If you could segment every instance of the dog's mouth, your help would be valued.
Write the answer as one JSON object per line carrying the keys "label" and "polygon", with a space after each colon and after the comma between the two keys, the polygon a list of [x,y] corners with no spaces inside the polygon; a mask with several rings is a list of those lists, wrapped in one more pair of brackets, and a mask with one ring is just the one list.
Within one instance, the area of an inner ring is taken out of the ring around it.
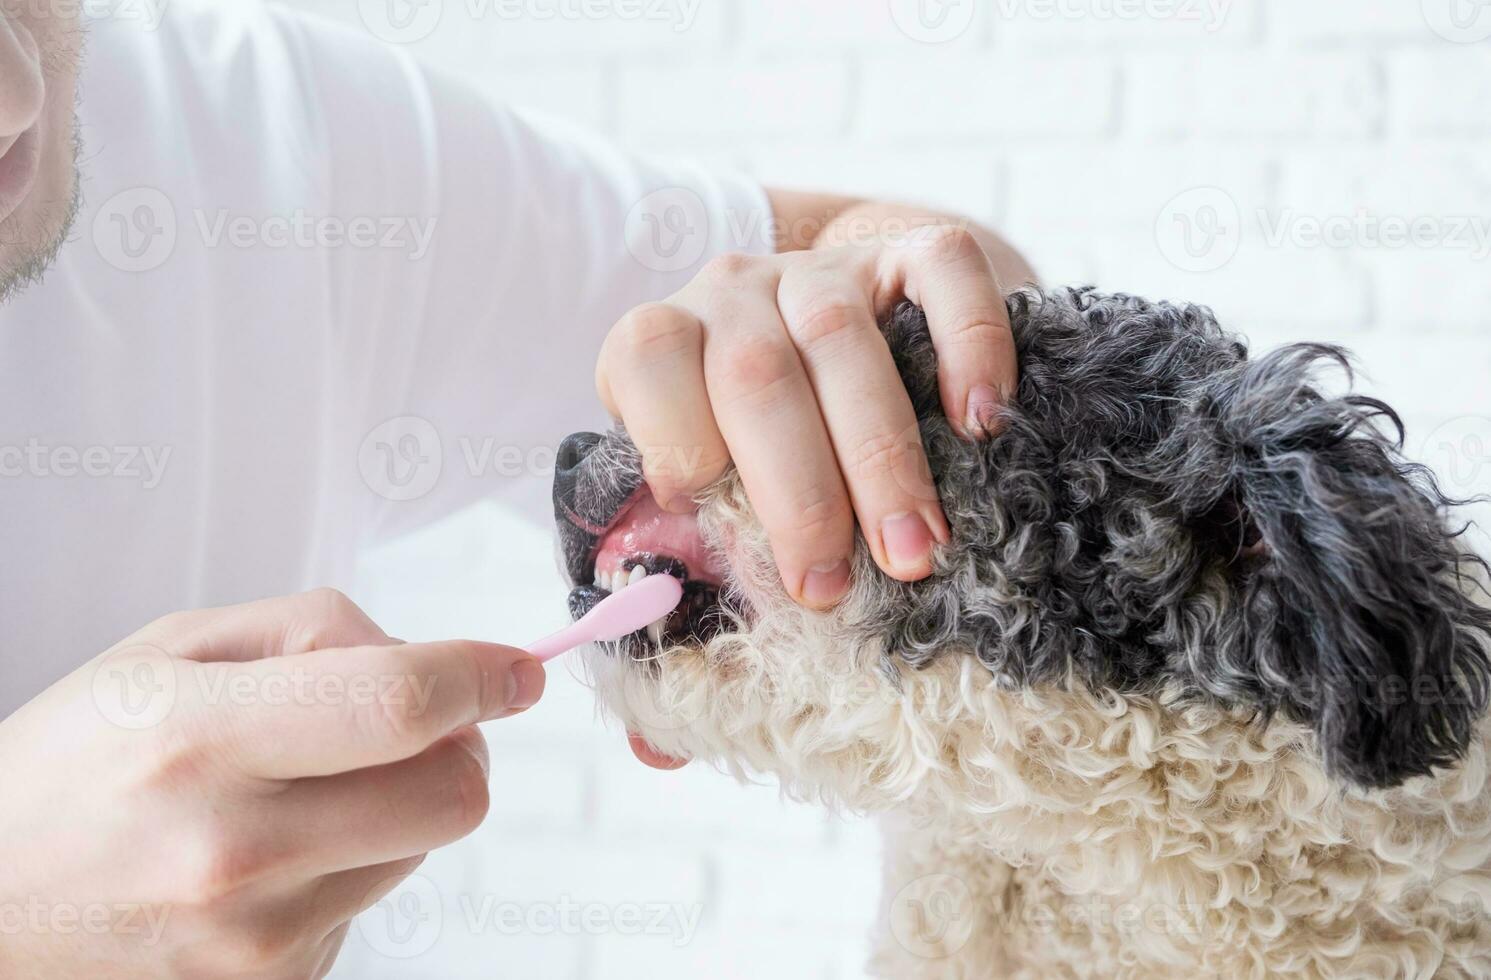
{"label": "dog's mouth", "polygon": [[620,652],[639,660],[676,644],[702,643],[720,630],[720,587],[724,580],[701,536],[693,515],[676,515],[661,509],[646,488],[639,490],[613,524],[596,542],[595,552],[581,578],[589,577],[590,585],[580,585],[570,593],[570,615],[578,620],[604,598],[646,577],[665,573],[683,583],[683,601],[662,619],[617,641]]}
{"label": "dog's mouth", "polygon": [[703,541],[694,515],[663,512],[641,480],[634,449],[614,436],[580,435],[567,440],[560,453],[560,470],[555,487],[555,503],[566,570],[574,586],[568,602],[572,616],[579,618],[608,596],[651,574],[669,574],[684,585],[684,598],[670,614],[647,627],[605,646],[636,660],[651,659],[664,649],[684,645],[701,645],[720,630],[726,615],[721,600],[724,571]]}
{"label": "dog's mouth", "polygon": [[720,630],[722,615],[720,599],[723,576],[702,540],[694,515],[665,513],[656,503],[645,487],[636,494],[612,526],[599,537],[587,569],[581,575],[592,582],[575,587],[569,597],[570,613],[579,619],[604,598],[651,574],[669,574],[684,584],[684,597],[671,614],[616,642],[621,653],[640,659],[677,644],[701,644]]}

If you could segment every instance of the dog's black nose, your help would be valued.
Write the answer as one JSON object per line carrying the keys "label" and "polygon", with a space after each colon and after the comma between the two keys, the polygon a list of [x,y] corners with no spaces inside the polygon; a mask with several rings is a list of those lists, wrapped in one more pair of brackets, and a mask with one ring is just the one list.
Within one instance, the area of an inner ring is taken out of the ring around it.
{"label": "dog's black nose", "polygon": [[579,432],[567,436],[561,443],[558,449],[556,460],[557,471],[556,476],[561,479],[568,475],[587,458],[602,439],[602,435],[592,432]]}
{"label": "dog's black nose", "polygon": [[553,499],[567,570],[573,582],[587,579],[593,551],[605,530],[610,527],[643,485],[640,459],[624,434],[618,431],[609,435],[581,432],[565,438],[556,452]]}

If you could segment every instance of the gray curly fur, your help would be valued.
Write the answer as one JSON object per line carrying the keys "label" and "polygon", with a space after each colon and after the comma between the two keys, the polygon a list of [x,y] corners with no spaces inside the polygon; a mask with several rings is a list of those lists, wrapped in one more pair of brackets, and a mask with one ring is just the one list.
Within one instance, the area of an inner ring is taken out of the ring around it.
{"label": "gray curly fur", "polygon": [[1402,425],[1390,406],[1368,397],[1324,394],[1316,379],[1322,365],[1350,366],[1339,348],[1310,344],[1286,347],[1253,362],[1241,340],[1220,329],[1209,309],[1078,290],[1016,293],[1009,304],[1022,370],[1018,391],[998,437],[976,446],[956,437],[941,414],[933,349],[920,310],[903,304],[884,328],[913,399],[954,538],[930,579],[910,586],[885,580],[874,620],[859,625],[886,641],[890,659],[915,669],[954,646],[968,649],[1011,686],[1076,681],[1092,688],[1158,692],[1164,688],[1309,724],[1331,773],[1366,787],[1392,786],[1460,759],[1487,704],[1491,615],[1476,598],[1485,562],[1464,550],[1446,518],[1450,505],[1428,472],[1401,457]]}

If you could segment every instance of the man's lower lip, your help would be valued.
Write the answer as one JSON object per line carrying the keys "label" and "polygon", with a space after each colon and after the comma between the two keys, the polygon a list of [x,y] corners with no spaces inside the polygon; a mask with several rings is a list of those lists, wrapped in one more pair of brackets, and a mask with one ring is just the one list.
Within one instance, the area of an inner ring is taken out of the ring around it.
{"label": "man's lower lip", "polygon": [[38,124],[21,134],[0,158],[0,222],[8,219],[19,207],[30,192],[39,170],[41,150]]}

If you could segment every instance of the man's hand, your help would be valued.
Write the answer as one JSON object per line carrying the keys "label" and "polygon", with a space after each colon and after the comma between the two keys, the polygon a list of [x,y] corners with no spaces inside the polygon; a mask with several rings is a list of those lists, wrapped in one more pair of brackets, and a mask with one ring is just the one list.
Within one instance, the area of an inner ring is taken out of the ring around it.
{"label": "man's hand", "polygon": [[352,918],[378,901],[419,865],[426,852],[469,834],[488,809],[487,748],[475,723],[511,715],[536,702],[544,690],[544,670],[521,650],[467,641],[407,644],[391,639],[339,592],[321,591],[228,608],[175,614],[151,624],[62,681],[0,725],[0,841],[0,908],[12,912],[0,949],[0,974],[9,977],[315,977],[328,972]]}
{"label": "man's hand", "polygon": [[[844,200],[778,193],[771,197],[779,224],[790,232],[782,253],[771,257],[721,256],[669,300],[636,308],[620,321],[604,343],[596,377],[600,397],[641,449],[647,484],[664,509],[688,510],[693,495],[718,478],[732,459],[770,539],[786,588],[800,602],[819,609],[834,604],[847,589],[856,520],[879,567],[898,580],[913,581],[930,574],[931,549],[949,534],[924,455],[915,414],[877,323],[904,298],[925,308],[939,359],[943,408],[954,427],[968,438],[983,438],[1017,380],[1016,353],[992,251],[1008,279],[1031,279],[1028,268],[997,239],[968,225],[886,206],[856,206]],[[790,237],[806,225],[813,233],[801,239]]]}

